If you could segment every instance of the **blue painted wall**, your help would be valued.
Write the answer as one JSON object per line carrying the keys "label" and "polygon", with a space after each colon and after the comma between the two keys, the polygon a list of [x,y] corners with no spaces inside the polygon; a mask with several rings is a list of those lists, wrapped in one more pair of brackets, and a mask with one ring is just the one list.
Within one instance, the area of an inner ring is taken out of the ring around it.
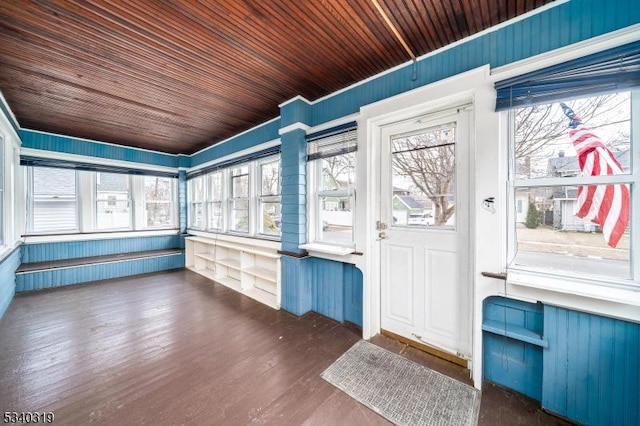
{"label": "blue painted wall", "polygon": [[15,292],[15,271],[20,264],[20,248],[18,247],[0,262],[0,318],[3,316],[14,296]]}
{"label": "blue painted wall", "polygon": [[[103,264],[89,265],[78,267],[62,268],[36,272],[22,273],[16,275],[16,292],[43,289],[139,274],[184,267],[185,263],[184,253],[170,255],[141,259],[125,260]],[[184,248],[184,238],[179,235],[167,235],[165,236],[136,237],[66,242],[27,244],[22,245],[22,263],[51,261],[67,259],[166,249]]]}
{"label": "blue painted wall", "polygon": [[186,171],[180,170],[178,178],[178,200],[179,204],[178,208],[179,214],[179,229],[181,234],[185,234],[187,231],[187,190]]}
{"label": "blue painted wall", "polygon": [[281,308],[296,315],[302,315],[312,310],[312,282],[310,274],[309,261],[309,257],[301,258],[297,258],[284,255],[281,258]]}
{"label": "blue painted wall", "polygon": [[22,147],[57,152],[87,156],[100,158],[134,162],[175,168],[179,167],[180,160],[177,155],[163,153],[115,145],[94,141],[58,135],[54,135],[30,130],[22,129],[19,133],[22,143]]}
{"label": "blue painted wall", "polygon": [[282,135],[281,174],[281,201],[282,205],[281,238],[283,250],[294,253],[303,253],[299,245],[306,243],[307,239],[306,160],[306,150],[307,146],[304,130],[297,129]]}
{"label": "blue painted wall", "polygon": [[522,339],[534,334],[541,339],[543,332],[543,309],[541,304],[533,304],[500,297],[490,297],[484,301],[483,312],[483,367],[484,379],[517,391],[539,401],[542,396],[542,370],[543,366],[542,347],[528,342]]}
{"label": "blue painted wall", "polygon": [[295,258],[287,256],[282,256],[282,308],[297,315],[302,315],[310,311],[316,312],[340,322],[348,321],[362,327],[363,285],[363,275],[354,265],[315,257]]}
{"label": "blue painted wall", "polygon": [[182,236],[177,235],[173,235],[142,237],[135,237],[79,241],[47,243],[24,244],[22,247],[22,262],[27,263],[59,260],[64,259],[77,258],[127,253],[151,250],[156,250],[178,248],[182,246]]}
{"label": "blue painted wall", "polygon": [[279,138],[280,120],[281,119],[277,118],[273,120],[258,126],[246,132],[231,138],[223,143],[219,143],[212,146],[191,156],[191,166],[193,167],[237,152],[265,142],[275,140]]}
{"label": "blue painted wall", "polygon": [[[548,305],[528,303],[501,297],[490,297],[484,302],[483,319],[483,331],[484,378],[525,394],[541,402],[543,408],[582,424],[603,425],[640,425],[640,324]],[[533,334],[541,339],[537,345],[520,340],[519,336],[529,339]],[[510,333],[501,333],[496,323],[501,323]]]}
{"label": "blue painted wall", "polygon": [[497,67],[565,46],[635,24],[640,22],[640,8],[635,0],[608,1],[604,0],[573,0],[502,28],[461,44],[435,55],[424,58],[416,63],[415,80],[413,65],[411,64],[313,104],[309,116],[309,125],[314,126],[358,112],[360,107],[457,74],[488,64]]}
{"label": "blue painted wall", "polygon": [[581,312],[550,306],[544,306],[544,322],[545,336],[549,342],[549,347],[544,350],[543,357],[544,364],[542,406],[546,409],[584,424],[599,425],[640,425],[640,324],[632,323]]}
{"label": "blue painted wall", "polygon": [[90,265],[78,267],[55,269],[31,273],[16,274],[16,292],[38,290],[74,284],[95,282],[101,280],[154,272],[172,269],[183,268],[185,264],[184,253],[164,256]]}

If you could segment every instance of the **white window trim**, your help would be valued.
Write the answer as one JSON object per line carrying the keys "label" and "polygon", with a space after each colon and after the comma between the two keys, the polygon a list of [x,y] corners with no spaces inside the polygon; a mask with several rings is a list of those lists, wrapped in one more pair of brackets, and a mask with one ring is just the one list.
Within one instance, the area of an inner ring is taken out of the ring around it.
{"label": "white window trim", "polygon": [[[218,169],[189,180],[188,185],[188,198],[187,202],[188,218],[188,230],[195,235],[206,236],[214,235],[218,236],[227,235],[235,237],[258,239],[277,242],[281,240],[281,236],[260,233],[260,218],[261,198],[260,165],[277,161],[281,165],[281,154],[276,154],[264,158],[252,160]],[[246,166],[248,171],[249,193],[248,197],[241,197],[236,200],[247,199],[249,207],[249,224],[248,232],[239,231],[231,229],[231,212],[233,207],[232,188],[232,169]],[[218,172],[222,173],[222,194],[221,207],[223,216],[221,229],[214,229],[209,227],[209,204],[215,201],[210,198],[210,176]],[[193,204],[193,180],[204,178],[205,196],[203,201],[204,209],[203,227],[197,228],[193,226],[190,212]],[[281,203],[281,195],[272,197]],[[282,180],[280,176],[280,192]]]}
{"label": "white window trim", "polygon": [[[272,239],[276,238],[279,239],[280,235],[269,234],[262,232],[263,218],[263,211],[262,207],[264,203],[278,203],[282,206],[281,195],[282,189],[282,166],[281,157],[279,156],[271,156],[257,161],[255,167],[256,167],[255,178],[256,195],[255,199],[256,205],[254,211],[256,212],[255,223],[255,228],[256,234],[263,238]],[[278,168],[279,181],[277,194],[262,195],[262,191],[263,186],[262,179],[262,167],[277,162]]]}
{"label": "white window trim", "polygon": [[[309,251],[339,256],[344,256],[356,252],[357,214],[357,204],[356,193],[358,170],[358,151],[354,151],[356,165],[354,175],[356,182],[350,190],[319,190],[319,185],[322,180],[322,167],[317,166],[323,161],[319,159],[307,162],[307,221],[308,243],[298,246],[301,248]],[[320,198],[325,196],[344,196],[353,197],[352,214],[352,242],[343,244],[333,241],[323,240],[318,237],[321,233],[320,226],[322,226],[320,219]]]}
{"label": "white window trim", "polygon": [[[640,306],[640,246],[640,233],[634,229],[633,224],[640,225],[640,119],[640,89],[632,92],[631,100],[632,104],[631,132],[632,168],[629,174],[610,176],[556,178],[516,179],[507,181],[508,193],[507,213],[509,230],[508,235],[506,267],[508,284],[515,288],[514,292],[519,293],[518,287],[526,287],[540,290],[574,295],[611,302]],[[568,271],[560,271],[537,267],[527,267],[512,265],[516,255],[515,214],[515,189],[554,186],[575,186],[587,184],[607,184],[610,183],[625,183],[631,185],[630,221],[628,227],[631,232],[630,251],[630,265],[632,276],[628,279],[582,274],[577,270],[573,275]],[[509,147],[508,161],[510,176],[513,171],[513,111],[503,112],[504,122],[508,127]]]}
{"label": "white window trim", "polygon": [[[128,231],[134,229],[135,208],[133,194],[133,182],[132,175],[126,175],[129,181],[129,188],[127,196],[127,203],[129,210],[128,214],[129,218],[129,226],[116,228],[99,228],[97,216],[98,210],[98,194],[97,173],[92,173],[92,191],[91,195],[92,199],[92,216],[93,224],[92,229],[98,232],[119,231]],[[101,173],[105,175],[110,173]],[[104,199],[99,201],[105,201]]]}
{"label": "white window trim", "polygon": [[[178,179],[171,178],[171,201],[159,201],[158,204],[172,204],[171,224],[160,226],[146,226],[146,207],[147,201],[146,197],[145,178],[155,176],[141,176],[138,178],[133,176],[132,192],[134,211],[134,230],[152,230],[173,229],[177,228],[179,211]],[[164,176],[160,178],[166,179]]]}
{"label": "white window trim", "polygon": [[[255,186],[252,182],[255,175],[255,168],[253,162],[247,162],[229,167],[228,174],[228,180],[225,182],[228,190],[228,202],[227,211],[228,223],[227,232],[236,235],[247,236],[255,234],[255,215],[252,203],[252,194],[255,194]],[[247,230],[246,232],[231,228],[235,225],[232,222],[232,212],[234,209],[234,202],[239,202],[247,200],[248,217]],[[234,179],[238,178],[242,178],[246,175],[248,187],[247,189],[247,197],[234,197],[233,188]],[[246,174],[241,174],[234,176],[233,171],[235,169],[240,169],[246,167]]]}
{"label": "white window trim", "polygon": [[35,231],[33,228],[33,219],[35,198],[33,193],[34,189],[33,167],[28,167],[26,172],[27,178],[26,211],[27,215],[26,228],[26,235],[32,235],[47,234],[55,235],[72,234],[82,232],[82,221],[81,182],[78,170],[74,171],[75,175],[75,201],[76,227],[72,229],[55,230],[47,231]]}
{"label": "white window trim", "polygon": [[[192,179],[188,183],[188,199],[187,203],[188,225],[190,229],[202,230],[206,229],[208,219],[206,209],[206,193],[207,187],[206,183],[207,177],[206,175],[202,175]],[[203,216],[202,221],[203,227],[198,227],[194,226],[193,222],[194,218],[192,212],[192,207],[198,204],[203,204]],[[195,182],[200,179],[203,181],[204,189],[203,200],[194,200],[194,191]]]}
{"label": "white window trim", "polygon": [[[212,172],[206,175],[206,212],[207,222],[205,228],[212,232],[222,232],[225,228],[225,212],[226,208],[225,201],[226,197],[225,179],[225,170],[220,169]],[[220,203],[221,220],[219,229],[210,227],[210,219],[209,215],[212,210],[214,203]],[[212,197],[212,193],[211,182],[215,174],[219,174],[221,179],[220,186],[220,193],[218,198]]]}
{"label": "white window trim", "polygon": [[134,233],[144,233],[148,231],[158,231],[162,236],[166,232],[176,233],[178,220],[179,208],[177,179],[172,179],[172,189],[173,205],[172,224],[164,226],[151,227],[145,226],[145,207],[146,201],[144,183],[145,175],[127,175],[130,180],[129,202],[130,206],[130,226],[126,228],[100,229],[96,226],[97,203],[96,196],[96,173],[89,171],[76,171],[76,192],[77,226],[75,230],[52,231],[32,231],[32,211],[33,195],[31,166],[24,172],[27,177],[27,185],[26,204],[27,222],[26,227],[27,231],[25,236],[30,242],[35,241],[49,242],[58,241],[67,241],[65,235],[71,236],[70,240],[83,239],[82,235],[88,235],[92,238],[101,237],[111,237],[116,234],[122,236]]}

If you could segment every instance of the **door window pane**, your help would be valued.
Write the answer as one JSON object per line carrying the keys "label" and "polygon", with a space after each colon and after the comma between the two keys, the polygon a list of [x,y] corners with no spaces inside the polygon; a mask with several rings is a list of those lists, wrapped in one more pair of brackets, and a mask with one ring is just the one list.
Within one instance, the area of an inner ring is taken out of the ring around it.
{"label": "door window pane", "polygon": [[455,123],[448,123],[414,133],[392,137],[392,164],[393,168],[392,185],[392,216],[391,221],[394,225],[421,228],[437,228],[451,229],[455,227],[456,200],[455,195],[455,170],[456,166],[455,155],[456,131]]}

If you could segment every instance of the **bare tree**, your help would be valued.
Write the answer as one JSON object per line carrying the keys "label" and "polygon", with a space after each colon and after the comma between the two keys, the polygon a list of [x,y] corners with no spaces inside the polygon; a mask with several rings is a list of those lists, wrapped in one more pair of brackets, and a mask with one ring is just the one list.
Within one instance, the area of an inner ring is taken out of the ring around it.
{"label": "bare tree", "polygon": [[[436,225],[443,225],[455,213],[455,205],[452,201],[455,175],[455,128],[450,127],[435,129],[411,136],[393,139],[393,168],[396,173],[409,179],[420,193],[432,201],[434,205]],[[532,162],[539,155],[545,162],[549,155],[541,155],[548,151],[551,143],[567,136],[568,120],[555,104],[548,104],[517,109],[515,113],[515,156],[527,170],[530,178]],[[568,103],[589,127],[596,128],[616,123],[617,117],[615,112],[623,103],[628,102],[628,98],[615,95],[604,95],[576,101]],[[626,139],[620,134],[613,142]],[[339,169],[339,163],[333,167]]]}
{"label": "bare tree", "polygon": [[346,181],[351,184],[353,184],[352,179],[353,172],[355,171],[355,154],[346,154],[344,155],[339,155],[325,158],[323,162],[323,172],[332,178],[337,184],[342,181]]}
{"label": "bare tree", "polygon": [[[518,172],[528,178],[546,173],[546,164],[535,167],[536,160],[546,161],[554,141],[567,141],[569,120],[561,111],[558,103],[552,103],[520,108],[515,111],[515,125],[514,129],[516,162],[519,166]],[[628,102],[628,98],[613,94],[598,96],[567,102],[567,105],[571,107],[582,120],[586,124],[592,129],[614,124],[618,119],[615,112],[623,103]]]}
{"label": "bare tree", "polygon": [[409,178],[418,190],[434,203],[434,225],[444,225],[455,212],[455,205],[451,199],[455,176],[455,128],[442,128],[410,136],[393,139],[393,167],[396,174]]}

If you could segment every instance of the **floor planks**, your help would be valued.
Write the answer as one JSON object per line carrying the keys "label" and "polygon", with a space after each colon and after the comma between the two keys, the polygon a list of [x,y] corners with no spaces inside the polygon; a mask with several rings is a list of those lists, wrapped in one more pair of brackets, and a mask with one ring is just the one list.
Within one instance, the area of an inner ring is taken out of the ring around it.
{"label": "floor planks", "polygon": [[[54,411],[57,424],[81,425],[94,424],[137,424],[242,425],[246,424],[323,425],[332,424],[367,425],[388,424],[385,420],[322,380],[318,375],[360,338],[352,330],[322,316],[311,314],[299,318],[270,308],[187,270],[178,270],[17,295],[0,323],[0,411]],[[483,394],[480,424],[565,424],[540,410],[533,401],[488,384]],[[465,370],[385,337],[375,336],[374,343],[470,384]]]}

